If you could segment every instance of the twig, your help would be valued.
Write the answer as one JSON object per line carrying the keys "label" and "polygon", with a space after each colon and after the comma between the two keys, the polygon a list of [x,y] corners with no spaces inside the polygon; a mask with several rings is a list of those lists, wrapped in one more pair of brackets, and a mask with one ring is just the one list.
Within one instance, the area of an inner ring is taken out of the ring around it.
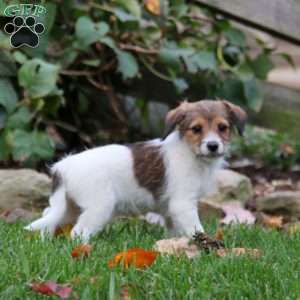
{"label": "twig", "polygon": [[97,73],[96,71],[92,72],[92,71],[73,70],[62,70],[61,69],[60,74],[68,76],[89,76],[93,75]]}
{"label": "twig", "polygon": [[87,76],[87,80],[94,86],[97,88],[102,91],[106,91],[105,92],[109,90],[111,88],[94,80],[91,76]]}
{"label": "twig", "polygon": [[168,75],[163,74],[155,69],[149,64],[148,63],[145,59],[140,56],[141,57],[139,57],[142,62],[149,71],[158,77],[164,80],[172,82],[174,81],[173,78],[166,76]]}
{"label": "twig", "polygon": [[120,49],[124,50],[128,50],[139,53],[148,54],[153,54],[155,55],[159,53],[159,51],[155,49],[148,49],[133,45],[121,43],[119,45]]}

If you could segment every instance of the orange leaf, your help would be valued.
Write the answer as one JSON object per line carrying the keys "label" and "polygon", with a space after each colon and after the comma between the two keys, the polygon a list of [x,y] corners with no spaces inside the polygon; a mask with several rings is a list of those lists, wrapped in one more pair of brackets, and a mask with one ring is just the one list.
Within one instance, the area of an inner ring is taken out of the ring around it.
{"label": "orange leaf", "polygon": [[145,0],[145,7],[150,14],[151,12],[151,14],[159,16],[160,14],[160,0]]}
{"label": "orange leaf", "polygon": [[109,259],[108,265],[110,268],[114,267],[119,264],[123,265],[126,269],[127,268],[131,265],[132,265],[137,268],[144,268],[149,266],[152,265],[156,258],[159,252],[146,250],[139,248],[131,248],[126,251],[122,252],[121,252],[116,255],[110,260]]}
{"label": "orange leaf", "polygon": [[70,237],[70,234],[73,227],[73,224],[66,224],[62,226],[57,228],[54,235],[57,236],[63,235],[65,237]]}
{"label": "orange leaf", "polygon": [[83,244],[79,245],[72,250],[71,255],[74,258],[86,257],[90,255],[90,251],[91,252],[93,247],[91,245],[87,244]]}
{"label": "orange leaf", "polygon": [[269,216],[265,214],[262,214],[262,224],[267,227],[270,228],[277,229],[281,229],[283,226],[283,216]]}
{"label": "orange leaf", "polygon": [[222,248],[224,249],[218,249],[216,252],[219,257],[224,257],[232,254],[233,255],[235,256],[248,255],[252,257],[257,258],[261,256],[261,252],[259,249],[243,248],[234,248],[228,249]]}

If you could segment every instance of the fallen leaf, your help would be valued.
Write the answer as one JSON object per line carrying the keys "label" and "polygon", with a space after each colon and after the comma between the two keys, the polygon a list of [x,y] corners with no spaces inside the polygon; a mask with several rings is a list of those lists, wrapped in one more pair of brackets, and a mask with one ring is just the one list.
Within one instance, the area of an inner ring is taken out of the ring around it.
{"label": "fallen leaf", "polygon": [[280,145],[280,149],[282,154],[286,156],[290,156],[295,154],[295,150],[293,146],[287,143],[283,143],[285,144]]}
{"label": "fallen leaf", "polygon": [[240,202],[232,201],[234,202],[229,202],[225,204],[222,204],[222,208],[226,214],[225,218],[220,222],[223,224],[240,224],[242,223],[250,225],[255,223],[255,218],[253,214],[248,210],[245,209]]}
{"label": "fallen leaf", "polygon": [[216,240],[220,240],[220,241],[224,240],[224,233],[223,229],[219,228],[218,228],[216,232],[215,237]]}
{"label": "fallen leaf", "polygon": [[71,255],[74,258],[86,257],[90,255],[90,251],[91,252],[93,248],[92,245],[86,244],[83,244],[79,245],[72,250]]}
{"label": "fallen leaf", "polygon": [[160,14],[160,0],[145,0],[145,7],[149,13],[153,14],[154,15],[159,16]]}
{"label": "fallen leaf", "polygon": [[224,249],[218,249],[216,252],[219,257],[224,257],[230,255],[239,256],[244,255],[248,255],[254,258],[257,258],[261,256],[261,252],[259,249],[245,248],[232,248],[228,249],[222,248]]}
{"label": "fallen leaf", "polygon": [[155,243],[154,248],[157,251],[162,254],[167,254],[179,256],[181,255],[185,255],[189,258],[191,258],[199,254],[199,252],[200,252],[198,248],[195,244],[191,244],[189,239],[185,237],[180,237],[182,238],[176,238],[166,239],[160,240]]}
{"label": "fallen leaf", "polygon": [[43,294],[44,295],[51,296],[55,295],[59,297],[61,299],[68,299],[72,292],[72,288],[70,286],[66,285],[60,285],[53,281],[48,281],[46,282],[39,282],[41,283],[34,282],[30,284],[31,289],[37,293]]}
{"label": "fallen leaf", "polygon": [[50,295],[55,295],[55,293],[57,285],[55,282],[49,281],[48,282],[40,283],[31,283],[30,285],[31,289],[38,293],[45,295],[52,296]]}
{"label": "fallen leaf", "polygon": [[70,237],[71,232],[73,227],[73,224],[66,224],[64,225],[59,227],[55,230],[55,234],[53,235],[58,236]]}
{"label": "fallen leaf", "polygon": [[151,266],[154,262],[158,254],[156,251],[145,250],[140,248],[131,248],[126,251],[122,252],[121,252],[116,255],[110,260],[109,259],[108,265],[110,268],[114,267],[119,264],[125,266],[123,267],[127,268],[131,265],[132,265],[137,268],[143,268]]}
{"label": "fallen leaf", "polygon": [[99,277],[95,276],[94,276],[90,278],[89,281],[92,285],[96,285],[99,281]]}
{"label": "fallen leaf", "polygon": [[196,232],[194,236],[193,237],[193,242],[197,245],[200,250],[204,250],[207,252],[211,251],[212,250],[224,248],[224,243],[220,240],[210,238],[209,236],[204,233],[200,232]]}
{"label": "fallen leaf", "polygon": [[286,232],[292,235],[300,232],[300,222],[294,222],[296,223],[285,224],[284,228]]}
{"label": "fallen leaf", "polygon": [[283,216],[272,216],[262,213],[260,213],[257,218],[258,222],[265,226],[265,227],[275,229],[281,229],[283,226]]}
{"label": "fallen leaf", "polygon": [[72,288],[69,286],[60,286],[56,292],[56,295],[62,299],[66,299],[70,297],[68,296],[70,296],[72,292]]}
{"label": "fallen leaf", "polygon": [[132,299],[129,293],[129,286],[125,285],[126,286],[122,286],[120,292],[120,299],[123,300],[130,300]]}

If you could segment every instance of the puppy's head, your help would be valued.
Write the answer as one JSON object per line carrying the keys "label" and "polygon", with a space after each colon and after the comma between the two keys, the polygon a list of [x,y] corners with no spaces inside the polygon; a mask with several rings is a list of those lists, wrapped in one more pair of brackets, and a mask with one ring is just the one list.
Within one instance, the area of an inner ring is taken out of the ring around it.
{"label": "puppy's head", "polygon": [[227,101],[202,100],[202,101],[190,103],[185,101],[176,108],[170,111],[166,117],[166,130],[165,137],[170,134],[173,130],[178,130],[181,138],[185,141],[196,155],[209,158],[216,158],[224,155],[227,150],[233,128],[236,127],[240,135],[242,136],[247,116],[244,110],[237,106]]}

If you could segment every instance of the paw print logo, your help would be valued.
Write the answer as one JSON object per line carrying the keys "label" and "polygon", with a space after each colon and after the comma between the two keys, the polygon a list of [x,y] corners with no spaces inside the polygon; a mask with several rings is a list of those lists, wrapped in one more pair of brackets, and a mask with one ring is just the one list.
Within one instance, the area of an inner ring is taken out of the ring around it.
{"label": "paw print logo", "polygon": [[33,16],[29,16],[25,18],[21,17],[22,16],[18,16],[14,18],[12,23],[7,23],[4,28],[5,32],[10,35],[10,40],[11,46],[16,48],[25,45],[34,48],[38,46],[39,42],[39,35],[43,33],[45,29],[44,25],[41,23],[37,23]]}

